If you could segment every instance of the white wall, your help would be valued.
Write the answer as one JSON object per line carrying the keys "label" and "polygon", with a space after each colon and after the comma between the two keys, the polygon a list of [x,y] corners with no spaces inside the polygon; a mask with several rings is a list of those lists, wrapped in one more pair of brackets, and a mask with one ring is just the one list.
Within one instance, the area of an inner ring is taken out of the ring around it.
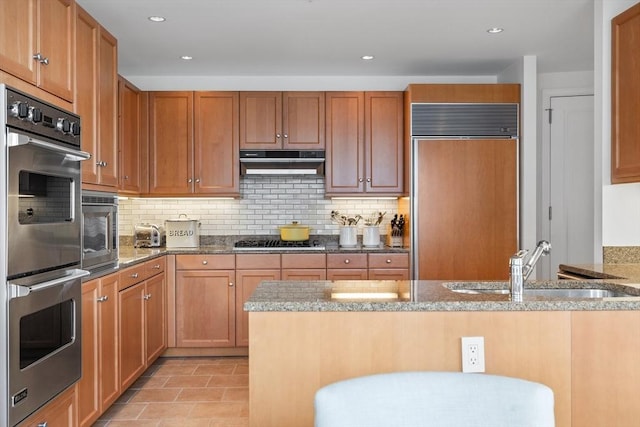
{"label": "white wall", "polygon": [[595,71],[596,133],[595,137],[596,145],[601,147],[602,159],[602,220],[603,224],[602,237],[604,246],[640,246],[640,183],[617,185],[610,185],[611,116],[611,19],[623,11],[636,4],[638,0],[595,0]]}

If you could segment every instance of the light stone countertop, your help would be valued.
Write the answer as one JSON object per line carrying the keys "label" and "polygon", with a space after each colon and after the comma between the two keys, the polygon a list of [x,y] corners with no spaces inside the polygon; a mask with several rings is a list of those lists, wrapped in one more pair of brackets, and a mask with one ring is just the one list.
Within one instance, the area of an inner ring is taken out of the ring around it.
{"label": "light stone countertop", "polygon": [[[545,311],[590,310],[640,310],[640,286],[628,284],[618,281],[599,280],[589,281],[540,281],[528,282],[526,288],[557,288],[560,282],[562,287],[579,288],[598,288],[624,291],[635,296],[631,297],[620,297],[581,299],[564,299],[544,297],[525,297],[522,303],[511,302],[508,294],[473,294],[454,292],[455,288],[508,289],[508,282],[412,281],[381,281],[365,280],[357,281],[263,281],[244,305],[245,312],[325,312],[338,311],[361,312],[384,311]],[[336,299],[336,293],[354,297],[346,299]]]}

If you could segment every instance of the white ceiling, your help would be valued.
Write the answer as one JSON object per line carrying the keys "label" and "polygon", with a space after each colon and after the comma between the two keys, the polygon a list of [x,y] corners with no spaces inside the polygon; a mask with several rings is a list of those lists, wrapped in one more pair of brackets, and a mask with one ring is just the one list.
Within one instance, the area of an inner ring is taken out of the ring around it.
{"label": "white ceiling", "polygon": [[[494,76],[525,55],[537,55],[538,73],[593,70],[593,30],[594,0],[76,0],[119,40],[119,72],[126,77],[133,76]],[[161,15],[168,19],[163,23],[153,23],[146,18],[152,15]],[[485,31],[491,27],[503,27],[504,33],[491,35]],[[361,55],[376,55],[373,61],[362,61]],[[180,60],[181,55],[194,56],[192,61]]]}

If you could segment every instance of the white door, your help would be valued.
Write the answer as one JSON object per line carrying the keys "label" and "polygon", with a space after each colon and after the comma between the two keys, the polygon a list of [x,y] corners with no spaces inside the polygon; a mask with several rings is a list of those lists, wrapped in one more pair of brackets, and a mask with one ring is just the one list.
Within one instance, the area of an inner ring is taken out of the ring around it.
{"label": "white door", "polygon": [[542,278],[557,278],[558,264],[585,264],[594,263],[594,229],[594,192],[595,188],[594,173],[594,102],[592,94],[578,96],[559,96],[550,98],[551,122],[549,126],[549,177],[548,186],[549,214],[547,218],[549,234],[548,238],[552,246],[550,256],[543,258],[542,272]]}

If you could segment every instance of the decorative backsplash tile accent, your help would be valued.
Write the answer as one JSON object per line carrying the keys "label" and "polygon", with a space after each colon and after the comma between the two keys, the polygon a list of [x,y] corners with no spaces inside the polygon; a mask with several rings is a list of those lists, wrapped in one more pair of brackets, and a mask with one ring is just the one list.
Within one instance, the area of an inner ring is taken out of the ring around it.
{"label": "decorative backsplash tile accent", "polygon": [[386,234],[390,220],[398,210],[398,201],[394,199],[373,198],[351,199],[327,199],[324,195],[324,177],[306,176],[248,176],[241,178],[240,185],[241,198],[232,200],[209,198],[156,198],[128,199],[119,201],[119,232],[122,237],[132,235],[135,224],[148,222],[163,225],[166,219],[173,219],[184,213],[191,219],[198,219],[201,223],[200,235],[279,235],[278,227],[295,221],[311,227],[311,234],[320,235],[339,235],[338,225],[331,222],[330,214],[333,209],[349,216],[359,214],[365,218],[378,211],[387,212],[381,227],[381,234]]}

